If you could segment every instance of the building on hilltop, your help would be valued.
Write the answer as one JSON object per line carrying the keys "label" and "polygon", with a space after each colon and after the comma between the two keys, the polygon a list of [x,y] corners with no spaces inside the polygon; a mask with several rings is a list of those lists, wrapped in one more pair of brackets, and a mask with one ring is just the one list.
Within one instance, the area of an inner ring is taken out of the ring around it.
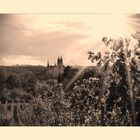
{"label": "building on hilltop", "polygon": [[55,65],[50,65],[48,60],[48,63],[47,61],[46,74],[47,74],[49,78],[56,78],[64,73],[64,67],[63,60],[62,56],[57,58],[57,63],[53,64]]}
{"label": "building on hilltop", "polygon": [[62,57],[58,57],[57,62],[57,66],[63,66],[63,61]]}

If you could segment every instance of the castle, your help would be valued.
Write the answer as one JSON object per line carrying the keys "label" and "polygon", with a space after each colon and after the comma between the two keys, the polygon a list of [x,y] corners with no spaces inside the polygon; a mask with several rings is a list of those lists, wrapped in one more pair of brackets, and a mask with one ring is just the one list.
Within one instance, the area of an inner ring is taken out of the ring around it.
{"label": "castle", "polygon": [[64,69],[63,60],[62,56],[60,57],[58,57],[57,60],[57,64],[55,63],[54,65],[50,65],[48,60],[48,63],[47,61],[46,74],[47,74],[49,78],[57,78],[58,76],[63,74],[64,73]]}

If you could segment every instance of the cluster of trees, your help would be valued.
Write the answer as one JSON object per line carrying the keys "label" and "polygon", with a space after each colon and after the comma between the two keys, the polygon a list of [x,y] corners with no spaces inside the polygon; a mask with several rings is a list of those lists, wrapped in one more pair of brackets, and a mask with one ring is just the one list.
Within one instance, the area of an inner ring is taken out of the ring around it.
{"label": "cluster of trees", "polygon": [[[113,111],[119,118],[129,116],[130,118],[131,119],[126,118],[118,122],[123,122],[123,124],[127,124],[127,120],[130,120],[128,124],[131,125],[137,125],[136,118],[138,118],[139,107],[135,105],[140,101],[138,99],[140,95],[140,90],[138,84],[139,86],[140,78],[139,76],[140,72],[140,48],[139,43],[135,45],[131,43],[131,40],[127,38],[122,38],[115,40],[105,37],[101,40],[105,43],[106,48],[107,47],[108,51],[105,52],[105,54],[101,54],[101,51],[96,54],[92,52],[89,52],[89,60],[90,58],[93,63],[95,61],[100,68],[100,72],[102,73],[101,77],[102,85],[101,83],[100,98],[100,103],[99,101],[101,113],[102,114],[101,118],[103,125],[106,121],[104,115],[106,116],[106,112]],[[115,123],[115,119],[111,122]]]}
{"label": "cluster of trees", "polygon": [[5,67],[1,67],[0,72],[0,100],[9,100],[18,98],[20,99],[22,97],[27,97],[31,96],[28,94],[33,94],[34,92],[35,87],[36,85],[37,79],[35,75],[31,72],[27,71],[23,73],[19,73],[13,72],[12,71],[9,73],[7,72]]}

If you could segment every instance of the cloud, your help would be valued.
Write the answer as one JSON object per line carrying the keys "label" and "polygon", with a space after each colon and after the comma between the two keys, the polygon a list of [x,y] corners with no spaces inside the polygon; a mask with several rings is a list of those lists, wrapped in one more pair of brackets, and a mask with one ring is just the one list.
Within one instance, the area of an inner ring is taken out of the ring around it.
{"label": "cloud", "polygon": [[[28,62],[26,63],[31,63],[31,60],[28,59],[30,58],[34,59],[34,62],[32,61],[33,63],[38,62],[38,63],[42,64],[41,60],[42,61],[49,59],[50,61],[54,62],[58,56],[63,55],[64,55],[65,50],[68,46],[74,49],[78,46],[73,46],[77,43],[75,42],[80,42],[80,40],[88,38],[88,36],[83,34],[80,34],[77,32],[70,31],[68,32],[64,30],[52,31],[47,32],[46,30],[34,29],[30,26],[27,24],[31,22],[32,21],[26,19],[24,25],[23,19],[18,16],[14,15],[0,15],[0,18],[2,21],[0,25],[0,32],[1,36],[0,41],[0,63],[3,64],[10,64]],[[16,59],[17,56],[17,61]]]}
{"label": "cloud", "polygon": [[139,25],[140,19],[139,21],[140,14],[133,15],[133,19],[137,22],[132,21],[127,23],[126,24],[127,16],[121,15],[123,16],[117,15],[100,15],[96,14],[78,15],[67,15],[59,14],[61,15],[49,14],[5,14],[0,14],[0,64],[12,64],[17,63],[22,64],[20,63],[35,64],[46,64],[47,60],[49,60],[51,64],[54,64],[58,56],[62,56],[64,59],[64,63],[70,65],[80,65],[78,64],[84,65],[88,64],[87,55],[87,51],[90,50],[99,51],[99,49],[104,49],[97,43],[101,42],[101,39],[103,36],[114,37],[122,35],[126,32],[126,34],[131,33],[135,30],[131,30],[130,24],[134,24],[131,26],[139,31]]}
{"label": "cloud", "polygon": [[84,24],[80,22],[74,22],[70,21],[66,20],[68,21],[58,22],[57,24],[63,25],[69,28],[80,30],[83,29],[81,30],[88,29],[90,28]]}
{"label": "cloud", "polygon": [[129,15],[129,21],[128,21],[131,27],[136,31],[140,31],[140,14],[131,14],[133,15]]}
{"label": "cloud", "polygon": [[6,57],[2,57],[0,61],[2,63],[0,64],[9,65],[14,65],[18,64],[27,65],[25,64],[32,65],[39,65],[39,64],[43,65],[43,63],[44,62],[40,61],[41,60],[35,57],[28,56],[22,55],[9,55]]}

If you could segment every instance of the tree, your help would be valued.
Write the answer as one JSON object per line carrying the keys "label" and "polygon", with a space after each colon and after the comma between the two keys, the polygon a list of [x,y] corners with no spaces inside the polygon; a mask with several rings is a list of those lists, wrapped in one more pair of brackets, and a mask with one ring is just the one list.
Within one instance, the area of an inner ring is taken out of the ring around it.
{"label": "tree", "polygon": [[19,76],[17,74],[13,73],[9,75],[6,81],[8,89],[9,88],[10,89],[17,88],[21,88],[22,84],[21,86],[21,81]]}
{"label": "tree", "polygon": [[71,68],[70,66],[66,66],[64,69],[64,75],[63,73],[64,77],[67,77],[68,76],[68,72],[72,69]]}
{"label": "tree", "polygon": [[[102,55],[100,51],[96,54],[92,52],[89,52],[89,58],[92,62],[96,62],[96,63],[100,68],[100,72],[102,73],[101,80],[102,81],[100,93],[99,107],[101,111],[101,115],[102,125],[104,124],[105,117],[104,119],[106,109],[113,111],[118,107],[122,110],[124,115],[130,111],[131,120],[131,124],[129,125],[136,125],[135,104],[135,98],[133,89],[132,64],[132,56],[135,56],[137,49],[138,51],[139,45],[135,46],[135,48],[136,49],[129,49],[134,47],[130,46],[130,42],[131,40],[127,38],[121,38],[116,40],[112,39],[109,39],[105,36],[102,40],[108,50],[103,54]],[[130,110],[126,112],[125,110]]]}
{"label": "tree", "polygon": [[33,93],[34,92],[37,80],[37,77],[31,72],[26,72],[20,75],[22,86],[23,89],[28,92],[32,92]]}
{"label": "tree", "polygon": [[1,67],[0,72],[0,93],[6,86],[6,73],[3,67],[2,69]]}

